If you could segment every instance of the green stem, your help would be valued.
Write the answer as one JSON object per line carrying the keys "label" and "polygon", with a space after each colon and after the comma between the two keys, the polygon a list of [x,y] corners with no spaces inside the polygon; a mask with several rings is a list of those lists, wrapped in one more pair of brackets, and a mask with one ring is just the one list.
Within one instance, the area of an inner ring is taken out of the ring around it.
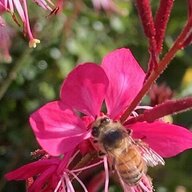
{"label": "green stem", "polygon": [[13,81],[16,79],[18,73],[22,68],[22,67],[25,63],[29,61],[29,56],[32,50],[33,49],[27,49],[21,56],[19,60],[15,63],[12,65],[14,65],[12,69],[10,71],[7,77],[2,83],[0,89],[0,100],[1,100],[8,89],[12,82]]}

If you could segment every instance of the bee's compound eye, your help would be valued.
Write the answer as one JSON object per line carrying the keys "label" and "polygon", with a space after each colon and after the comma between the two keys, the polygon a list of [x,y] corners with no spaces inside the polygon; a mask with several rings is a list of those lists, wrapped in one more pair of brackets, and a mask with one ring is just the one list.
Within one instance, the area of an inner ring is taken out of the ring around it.
{"label": "bee's compound eye", "polygon": [[99,135],[99,128],[98,127],[94,127],[93,126],[92,131],[91,133],[93,137],[98,137]]}
{"label": "bee's compound eye", "polygon": [[110,123],[110,118],[106,117],[102,119],[101,120],[101,124],[106,124]]}

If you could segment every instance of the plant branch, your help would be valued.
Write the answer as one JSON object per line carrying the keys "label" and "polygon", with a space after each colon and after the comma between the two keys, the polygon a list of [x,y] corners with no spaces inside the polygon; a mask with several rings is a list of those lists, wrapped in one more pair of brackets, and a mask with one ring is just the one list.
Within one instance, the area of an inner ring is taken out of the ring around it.
{"label": "plant branch", "polygon": [[165,32],[170,15],[174,2],[174,0],[161,0],[160,3],[159,7],[156,13],[155,19],[155,23],[156,35],[155,34],[156,43],[157,47],[156,48],[157,54],[160,54],[162,49],[163,40],[165,35]]}
{"label": "plant branch", "polygon": [[148,64],[148,69],[147,73],[146,78],[147,79],[152,70],[157,66],[157,61],[158,59],[156,53],[156,43],[157,43],[155,38],[156,32],[155,26],[152,13],[150,2],[149,0],[136,0],[136,5],[141,21],[144,31],[145,34],[148,39],[149,44],[149,48],[150,58]]}
{"label": "plant branch", "polygon": [[192,108],[192,97],[187,97],[189,98],[186,98],[178,100],[169,100],[152,108],[153,109],[145,110],[144,113],[136,117],[130,119],[125,122],[125,124],[127,124],[134,123],[139,121],[140,122],[144,121],[151,122],[155,121],[155,120],[163,117],[167,115],[175,114],[183,112]]}
{"label": "plant branch", "polygon": [[185,26],[183,30],[180,34],[176,40],[174,44],[171,48],[159,63],[156,69],[152,71],[152,72],[149,77],[144,84],[142,88],[134,99],[121,117],[120,119],[122,123],[125,122],[131,113],[140,102],[143,97],[147,92],[150,88],[153,83],[166,68],[171,61],[174,57],[176,55],[177,51],[183,48],[183,43],[186,39],[188,36],[189,31],[191,30],[192,24],[192,20],[189,20]]}

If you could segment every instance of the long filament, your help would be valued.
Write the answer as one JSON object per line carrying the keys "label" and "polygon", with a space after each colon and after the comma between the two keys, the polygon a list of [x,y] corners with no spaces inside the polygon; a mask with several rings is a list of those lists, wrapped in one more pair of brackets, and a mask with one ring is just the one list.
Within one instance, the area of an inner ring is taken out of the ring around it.
{"label": "long filament", "polygon": [[103,160],[102,160],[98,162],[88,166],[81,168],[69,171],[72,172],[75,173],[73,172],[78,172],[91,168],[96,166],[104,162]]}
{"label": "long filament", "polygon": [[69,171],[69,172],[80,184],[84,190],[86,192],[88,192],[85,186],[81,180],[76,176],[78,175],[76,175],[72,172]]}
{"label": "long filament", "polygon": [[109,172],[108,167],[107,156],[104,156],[103,160],[104,162],[104,167],[106,176],[105,179],[105,187],[104,192],[108,192],[109,180]]}

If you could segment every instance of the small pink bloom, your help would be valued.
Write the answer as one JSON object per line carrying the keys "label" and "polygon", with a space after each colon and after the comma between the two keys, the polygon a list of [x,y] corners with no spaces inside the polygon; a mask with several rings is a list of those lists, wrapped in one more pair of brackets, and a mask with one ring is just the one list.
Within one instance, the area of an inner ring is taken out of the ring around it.
{"label": "small pink bloom", "polygon": [[98,9],[103,9],[107,11],[117,11],[117,8],[115,4],[112,0],[92,0],[93,6],[96,8],[94,9],[100,10]]}
{"label": "small pink bloom", "polygon": [[167,85],[163,83],[163,84],[160,85],[154,84],[149,91],[149,95],[151,102],[150,101],[150,106],[154,106],[158,104],[160,104],[173,97],[174,93]]}
{"label": "small pink bloom", "polygon": [[[33,34],[32,34],[29,17],[28,9],[27,4],[27,0],[9,0],[3,1],[5,0],[0,0],[0,13],[9,12],[10,12],[15,21],[18,25],[20,25],[15,16],[15,12],[17,11],[23,23],[23,29],[24,33],[28,36],[29,40],[29,47],[31,47],[35,48],[37,43],[40,43],[40,40],[34,38]],[[51,0],[33,0],[34,2],[43,8],[50,11],[53,9],[49,6],[53,6],[53,2],[52,4]]]}
{"label": "small pink bloom", "polygon": [[1,41],[0,46],[0,55],[1,53],[0,57],[2,55],[4,61],[8,63],[9,63],[13,60],[12,59],[10,55],[9,51],[11,44],[11,38],[13,34],[11,31],[11,30],[6,24],[3,18],[0,15],[0,43]]}

